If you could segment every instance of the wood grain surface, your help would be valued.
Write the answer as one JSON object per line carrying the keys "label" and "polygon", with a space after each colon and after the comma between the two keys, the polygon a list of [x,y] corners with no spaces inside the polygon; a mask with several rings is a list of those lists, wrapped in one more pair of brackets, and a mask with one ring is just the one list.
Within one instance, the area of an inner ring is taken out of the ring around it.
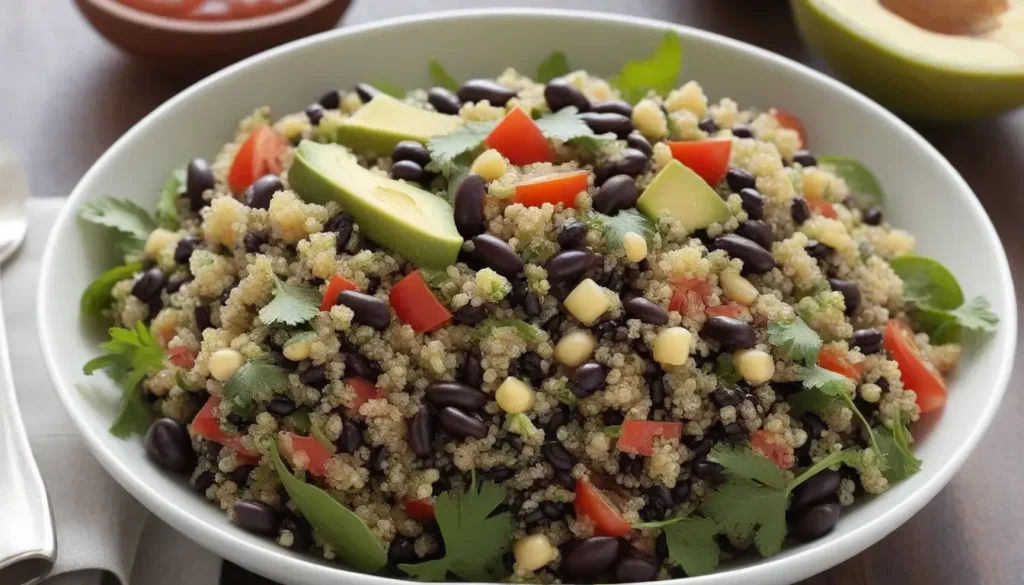
{"label": "wood grain surface", "polygon": [[[0,141],[9,144],[27,165],[34,195],[65,196],[97,157],[135,122],[189,83],[168,79],[119,53],[90,29],[68,0],[1,0],[0,5]],[[1000,412],[981,445],[952,483],[913,519],[877,545],[832,570],[802,583],[809,585],[911,584],[1002,585],[1024,583],[1024,509],[1019,482],[1024,482],[1024,398],[1019,391],[1024,375],[1024,361],[1019,348],[1011,385]],[[794,30],[785,0],[554,0],[529,2],[450,0],[357,0],[341,24],[361,23],[389,17],[454,8],[518,5],[585,9],[641,15],[710,29],[821,68],[802,46]],[[1003,239],[1017,283],[1024,271],[1024,111],[993,120],[949,126],[917,125],[918,130],[950,160],[977,193]],[[225,582],[243,581],[238,570],[229,567]],[[1024,301],[1018,286],[1018,304]]]}

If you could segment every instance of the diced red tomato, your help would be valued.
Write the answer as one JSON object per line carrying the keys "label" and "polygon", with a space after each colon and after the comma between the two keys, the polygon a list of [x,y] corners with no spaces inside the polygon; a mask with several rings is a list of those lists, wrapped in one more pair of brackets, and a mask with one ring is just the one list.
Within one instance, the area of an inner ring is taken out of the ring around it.
{"label": "diced red tomato", "polygon": [[410,517],[421,522],[431,522],[435,521],[434,504],[432,500],[427,499],[408,501],[404,504],[406,511]]}
{"label": "diced red tomato", "polygon": [[923,359],[912,329],[900,320],[892,319],[887,324],[884,340],[884,346],[899,366],[904,387],[914,391],[917,396],[917,402],[922,414],[942,408],[947,399],[947,392],[944,378]]}
{"label": "diced red tomato", "polygon": [[808,207],[813,211],[815,211],[821,215],[831,219],[838,219],[838,214],[833,205],[829,202],[823,199],[817,198],[807,198]]}
{"label": "diced red tomato", "polygon": [[744,307],[736,303],[731,302],[721,305],[706,307],[705,312],[708,316],[722,316],[736,318],[743,311]]}
{"label": "diced red tomato", "polygon": [[705,305],[710,292],[710,288],[707,282],[701,279],[685,278],[679,278],[672,281],[674,292],[669,304],[669,310],[678,312],[684,314],[688,311],[689,303],[695,294]]}
{"label": "diced red tomato", "polygon": [[564,174],[537,178],[520,183],[515,186],[515,202],[532,207],[539,207],[546,203],[556,205],[560,203],[567,208],[574,208],[576,196],[587,189],[588,183],[589,171],[577,171]]}
{"label": "diced red tomato", "polygon": [[682,422],[669,422],[638,420],[628,420],[623,423],[616,447],[623,452],[648,456],[653,455],[654,441],[656,437],[673,438],[679,438],[682,433]]}
{"label": "diced red tomato", "polygon": [[787,445],[770,432],[763,430],[757,430],[752,433],[750,439],[751,447],[773,462],[779,467],[783,469],[787,469],[793,466],[795,462],[794,452],[791,446]]}
{"label": "diced red tomato", "polygon": [[498,151],[514,165],[523,165],[540,162],[547,162],[551,160],[552,152],[551,147],[534,121],[522,108],[517,106],[507,113],[505,117],[491,132],[484,141],[485,145]]}
{"label": "diced red tomato", "polygon": [[717,186],[725,176],[728,168],[731,152],[732,140],[708,140],[706,141],[688,141],[682,142],[666,141],[674,158],[703,178],[712,187]]}
{"label": "diced red tomato", "polygon": [[160,16],[175,17],[185,17],[200,5],[205,0],[120,0],[121,3],[146,13]]}
{"label": "diced red tomato", "polygon": [[322,311],[328,311],[336,304],[338,294],[343,291],[348,290],[358,290],[356,285],[339,274],[334,274],[329,281],[323,297],[320,309]]}
{"label": "diced red tomato", "polygon": [[840,353],[831,348],[823,348],[818,355],[818,366],[847,377],[854,381],[858,381],[862,373],[863,365],[859,364],[852,364],[845,359]]}
{"label": "diced red tomato", "polygon": [[349,410],[353,413],[358,413],[361,406],[370,400],[376,399],[383,396],[382,391],[376,387],[373,383],[361,377],[356,376],[345,379],[346,384],[352,387],[357,395]]}
{"label": "diced red tomato", "polygon": [[240,194],[257,179],[267,174],[279,174],[283,169],[280,158],[288,146],[288,142],[284,137],[277,133],[267,124],[256,128],[238,150],[228,176],[228,182],[231,189],[236,195]]}
{"label": "diced red tomato", "polygon": [[189,348],[182,346],[171,348],[167,351],[168,357],[172,364],[179,367],[186,368],[193,368],[195,361],[195,355]]}
{"label": "diced red tomato", "polygon": [[332,454],[326,447],[313,437],[307,436],[300,436],[293,433],[283,433],[290,442],[292,451],[296,453],[301,453],[305,455],[307,459],[305,467],[308,472],[316,476],[323,476],[326,462],[331,458]]}
{"label": "diced red tomato", "polygon": [[595,526],[595,531],[598,535],[619,537],[628,533],[631,529],[630,523],[624,519],[620,511],[603,492],[586,479],[580,479],[576,480],[576,485],[574,506],[577,516],[587,516]]}
{"label": "diced red tomato", "polygon": [[808,141],[806,128],[801,119],[794,114],[784,110],[780,110],[776,109],[775,117],[781,127],[796,131],[800,138],[803,149],[808,147]]}
{"label": "diced red tomato", "polygon": [[214,442],[234,450],[241,458],[251,462],[259,460],[260,454],[244,445],[240,436],[228,434],[222,431],[214,411],[220,402],[220,398],[211,396],[193,420],[190,426],[192,432]]}
{"label": "diced red tomato", "polygon": [[437,298],[426,284],[419,270],[415,270],[406,276],[393,286],[389,294],[390,304],[402,322],[409,325],[417,332],[428,333],[436,330],[450,322],[453,314]]}

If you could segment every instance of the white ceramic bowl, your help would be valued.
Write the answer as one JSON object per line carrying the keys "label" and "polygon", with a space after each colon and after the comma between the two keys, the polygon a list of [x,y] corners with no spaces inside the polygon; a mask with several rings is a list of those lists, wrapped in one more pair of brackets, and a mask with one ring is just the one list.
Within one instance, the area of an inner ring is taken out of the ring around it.
{"label": "white ceramic bowl", "polygon": [[648,54],[668,28],[683,38],[685,78],[699,80],[713,100],[726,95],[747,106],[782,107],[800,115],[806,123],[813,151],[857,156],[877,173],[889,195],[886,218],[916,234],[920,252],[942,260],[957,276],[968,296],[985,295],[1002,320],[997,333],[971,346],[952,381],[946,410],[927,422],[916,452],[925,461],[921,472],[881,496],[845,513],[834,532],[812,543],[793,547],[768,560],[750,560],[705,577],[687,579],[687,585],[789,584],[833,566],[880,540],[925,505],[949,480],[975,446],[996,412],[1010,373],[1017,329],[1014,291],[1003,248],[986,214],[958,173],[916,133],[885,110],[844,85],[776,55],[713,34],[660,22],[619,16],[532,10],[454,12],[402,19],[334,31],[263,53],[206,79],[164,104],[123,136],[82,178],[53,229],[43,260],[39,298],[39,328],[47,368],[63,402],[95,456],[114,478],[156,515],[203,546],[244,567],[284,583],[385,585],[389,578],[345,572],[342,567],[297,555],[230,525],[223,512],[197,495],[180,478],[163,473],[147,459],[140,440],[121,441],[108,434],[116,389],[107,382],[99,397],[75,388],[104,386],[102,379],[83,377],[80,365],[97,354],[98,336],[81,324],[77,299],[86,285],[109,264],[109,255],[93,231],[74,218],[82,204],[106,193],[131,198],[151,209],[156,203],[158,187],[170,168],[197,155],[212,157],[222,143],[230,139],[237,120],[258,105],[269,104],[277,114],[300,110],[329,87],[350,87],[359,81],[385,77],[409,87],[428,86],[426,59],[438,58],[459,78],[496,75],[509,65],[529,73],[550,50],[563,49],[574,66],[607,76],[628,59]]}

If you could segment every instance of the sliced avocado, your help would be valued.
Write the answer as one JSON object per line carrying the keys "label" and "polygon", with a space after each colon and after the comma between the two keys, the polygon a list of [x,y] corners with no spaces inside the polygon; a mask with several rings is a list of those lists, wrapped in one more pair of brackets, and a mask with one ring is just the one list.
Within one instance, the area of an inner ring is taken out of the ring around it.
{"label": "sliced avocado", "polygon": [[287,177],[290,186],[304,201],[315,203],[337,202],[353,216],[361,231],[374,241],[394,251],[420,267],[444,268],[455,263],[463,241],[456,228],[452,208],[441,198],[411,185],[376,174],[359,165],[351,153],[342,146],[302,140]]}
{"label": "sliced avocado", "polygon": [[410,140],[425,143],[432,137],[451,133],[463,123],[460,117],[432,112],[406,104],[386,94],[379,94],[339,125],[336,135],[336,141],[347,146],[360,153],[371,153],[380,156],[389,156],[399,141]]}
{"label": "sliced avocado", "polygon": [[730,213],[725,203],[713,189],[699,175],[676,160],[673,160],[659,172],[637,201],[636,207],[643,213],[654,221],[666,214],[680,221],[688,231],[692,231],[705,228],[714,223],[722,223],[729,219]]}

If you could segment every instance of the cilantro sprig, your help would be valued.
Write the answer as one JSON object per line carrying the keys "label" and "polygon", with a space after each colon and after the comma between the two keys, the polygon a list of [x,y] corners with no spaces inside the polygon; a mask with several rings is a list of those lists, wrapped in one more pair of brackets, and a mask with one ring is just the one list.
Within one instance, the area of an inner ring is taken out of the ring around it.
{"label": "cilantro sprig", "polygon": [[804,322],[801,318],[797,317],[794,321],[779,321],[770,323],[768,327],[768,337],[769,343],[780,349],[785,357],[791,360],[801,362],[808,366],[815,363],[818,354],[822,346],[822,341],[819,335]]}
{"label": "cilantro sprig", "polygon": [[280,324],[294,326],[312,319],[318,314],[321,302],[321,296],[318,291],[307,286],[284,283],[274,274],[275,287],[273,299],[259,311],[259,318],[265,325]]}
{"label": "cilantro sprig", "polygon": [[95,316],[101,315],[103,311],[109,308],[113,302],[112,289],[118,282],[130,278],[144,268],[142,262],[134,262],[129,264],[115,267],[108,270],[95,279],[84,291],[80,299],[80,309],[83,314]]}
{"label": "cilantro sprig", "polygon": [[233,410],[237,413],[246,416],[250,414],[257,398],[261,396],[268,396],[276,391],[286,389],[289,385],[289,379],[287,371],[283,368],[265,361],[254,360],[244,363],[224,385],[224,396],[232,405]]}
{"label": "cilantro sprig", "polygon": [[619,73],[610,79],[611,84],[621,92],[624,99],[634,104],[645,96],[650,89],[664,95],[674,87],[682,67],[683,59],[681,41],[674,32],[666,31],[659,44],[648,58],[637,61],[629,61],[622,68]]}
{"label": "cilantro sprig", "polygon": [[569,73],[571,69],[568,63],[567,57],[563,51],[557,50],[549,54],[537,67],[537,71],[535,76],[535,80],[540,83],[545,83]]}
{"label": "cilantro sprig", "polygon": [[635,209],[625,209],[612,216],[592,211],[586,214],[583,219],[589,228],[598,230],[603,234],[606,244],[611,248],[622,248],[624,237],[629,232],[635,232],[646,240],[649,246],[653,245],[655,230],[654,226],[650,219]]}
{"label": "cilantro sprig", "polygon": [[124,254],[141,252],[145,242],[150,233],[158,226],[157,220],[146,210],[132,200],[106,196],[84,204],[79,212],[79,216],[82,220],[112,229],[116,238],[117,245]]}
{"label": "cilantro sprig", "polygon": [[712,519],[683,515],[657,521],[632,524],[634,529],[662,529],[665,535],[669,556],[682,567],[688,576],[698,576],[714,572],[720,563],[721,553],[716,537],[720,529]]}
{"label": "cilantro sprig", "polygon": [[885,426],[879,426],[875,430],[879,446],[887,463],[887,467],[883,472],[884,477],[892,484],[907,478],[919,471],[923,462],[913,454],[910,447],[910,434],[901,417],[897,417],[891,429]]}
{"label": "cilantro sprig", "polygon": [[185,170],[180,168],[172,171],[161,188],[156,215],[156,219],[160,226],[171,231],[178,229],[180,222],[180,217],[178,212],[177,205],[185,180]]}
{"label": "cilantro sprig", "polygon": [[87,362],[83,367],[83,372],[87,375],[91,375],[100,370],[104,370],[120,387],[122,391],[117,414],[109,430],[115,436],[123,439],[135,434],[144,434],[148,428],[151,415],[142,400],[141,384],[146,377],[159,371],[163,367],[164,352],[147,326],[139,320],[132,329],[114,327],[109,329],[110,339],[100,346],[106,353]]}
{"label": "cilantro sprig", "polygon": [[464,156],[477,150],[486,138],[497,125],[497,121],[470,122],[462,125],[452,133],[431,138],[427,143],[427,147],[431,155],[431,161],[428,166],[429,170],[444,172],[447,175],[460,166],[468,166],[469,156]]}
{"label": "cilantro sprig", "polygon": [[880,461],[884,463],[885,459],[878,445],[874,431],[866,419],[853,402],[854,382],[847,377],[816,365],[799,369],[799,378],[805,388],[787,398],[793,412],[797,414],[808,411],[819,413],[826,413],[840,406],[844,406],[851,410],[858,419],[868,436],[868,440],[872,450],[878,455]]}

